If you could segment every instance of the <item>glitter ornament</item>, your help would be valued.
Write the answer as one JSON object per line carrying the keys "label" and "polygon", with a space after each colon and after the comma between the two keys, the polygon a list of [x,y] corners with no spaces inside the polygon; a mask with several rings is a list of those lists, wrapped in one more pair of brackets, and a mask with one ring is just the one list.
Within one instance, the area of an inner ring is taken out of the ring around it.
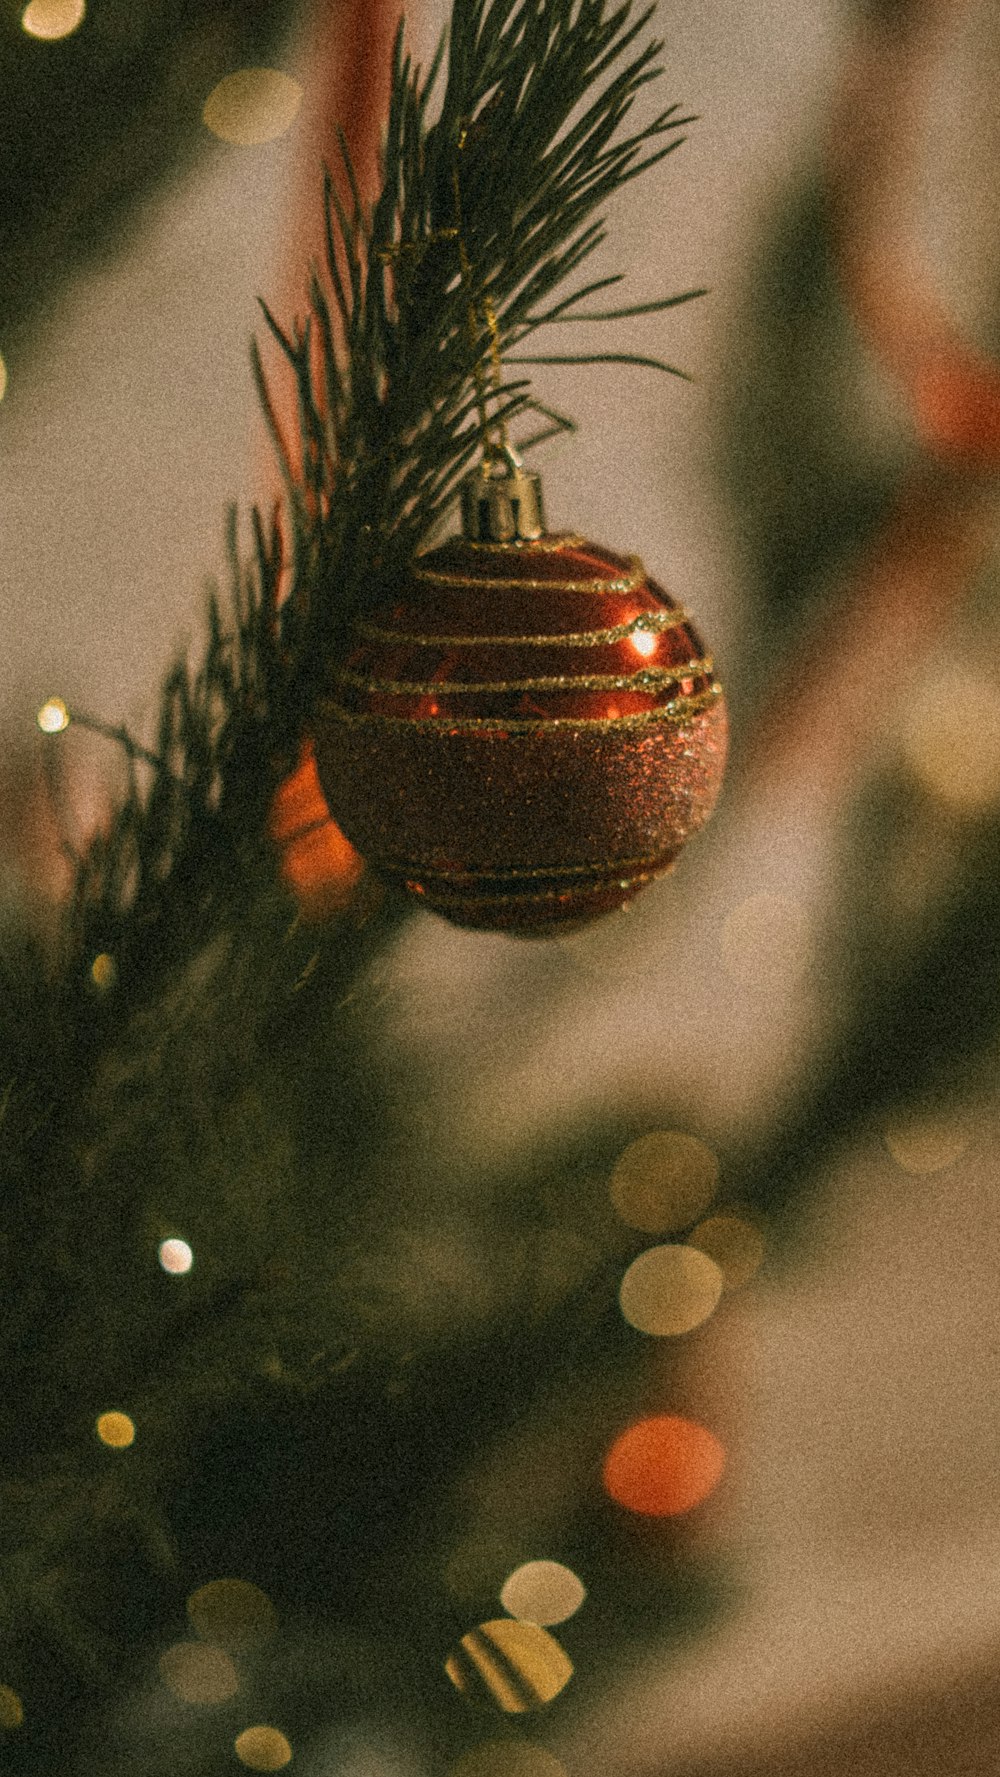
{"label": "glitter ornament", "polygon": [[670,866],[687,839],[708,818],[718,794],[726,750],[726,709],[711,661],[686,613],[647,575],[641,563],[576,536],[544,532],[539,482],[509,447],[491,447],[463,487],[464,535],[419,556],[382,605],[354,623],[351,643],[320,706],[314,736],[320,778],[335,821],[369,863],[435,912],[462,926],[527,935],[554,934],[621,906]]}

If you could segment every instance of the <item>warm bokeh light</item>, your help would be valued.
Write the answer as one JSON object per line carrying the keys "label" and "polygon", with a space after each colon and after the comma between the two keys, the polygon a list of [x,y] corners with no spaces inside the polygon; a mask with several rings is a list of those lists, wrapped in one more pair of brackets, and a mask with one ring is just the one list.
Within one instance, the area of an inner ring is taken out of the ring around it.
{"label": "warm bokeh light", "polygon": [[0,1684],[0,1729],[12,1731],[22,1726],[24,1721],[24,1710],[22,1702],[16,1691],[4,1684]]}
{"label": "warm bokeh light", "polygon": [[554,1755],[542,1748],[521,1740],[498,1740],[479,1744],[449,1768],[448,1777],[567,1777],[566,1769]]}
{"label": "warm bokeh light", "polygon": [[445,1662],[445,1672],[458,1690],[474,1700],[489,1701],[506,1713],[522,1713],[546,1705],[563,1689],[572,1675],[573,1665],[558,1642],[540,1624],[509,1618],[490,1620],[466,1634]]}
{"label": "warm bokeh light", "polygon": [[720,1269],[725,1291],[740,1288],[754,1276],[764,1259],[767,1246],[761,1230],[743,1215],[732,1212],[721,1212],[700,1222],[688,1237],[689,1244],[708,1255]]}
{"label": "warm bokeh light", "polygon": [[6,393],[8,384],[8,373],[6,363],[1,353],[0,355],[0,401],[2,401]]}
{"label": "warm bokeh light", "polygon": [[708,1319],[717,1306],[723,1287],[723,1275],[718,1265],[704,1252],[690,1245],[666,1244],[651,1248],[638,1256],[625,1272],[619,1292],[620,1305],[624,1318],[639,1331],[656,1336],[680,1335],[691,1331]]}
{"label": "warm bokeh light", "polygon": [[228,75],[213,88],[204,105],[203,120],[208,129],[222,141],[239,146],[259,145],[279,138],[292,126],[300,107],[304,93],[301,85],[290,76],[276,69],[264,68],[246,68]]}
{"label": "warm bokeh light", "polygon": [[904,754],[909,767],[928,796],[960,812],[971,814],[989,809],[1000,802],[1000,686],[965,665],[942,665],[935,661],[934,680],[911,705],[903,737]]}
{"label": "warm bokeh light", "polygon": [[180,1238],[168,1238],[161,1243],[159,1249],[159,1261],[164,1271],[174,1275],[183,1275],[191,1270],[193,1263],[193,1253],[189,1244]]}
{"label": "warm bokeh light", "polygon": [[508,1576],[500,1592],[500,1602],[512,1617],[529,1620],[547,1627],[564,1622],[579,1609],[586,1597],[586,1589],[576,1574],[563,1564],[552,1560],[534,1560],[521,1565]]}
{"label": "warm bokeh light", "polygon": [[55,41],[67,37],[79,27],[85,16],[86,9],[85,0],[30,0],[22,15],[22,27],[27,34],[46,41]]}
{"label": "warm bokeh light", "polygon": [[192,1705],[209,1706],[220,1704],[232,1698],[239,1690],[239,1677],[232,1660],[222,1649],[191,1641],[177,1643],[165,1650],[158,1660],[160,1675],[165,1685],[178,1700]]}
{"label": "warm bokeh light", "polygon": [[53,734],[63,731],[69,724],[70,718],[66,704],[60,698],[51,698],[44,703],[38,711],[36,717],[37,725],[44,733]]}
{"label": "warm bokeh light", "polygon": [[732,980],[744,986],[769,987],[777,981],[785,983],[802,973],[812,958],[812,939],[807,912],[795,901],[779,894],[761,893],[747,898],[730,912],[721,928],[721,949],[724,968]]}
{"label": "warm bokeh light", "polygon": [[113,957],[108,952],[101,952],[94,958],[90,972],[93,983],[102,992],[108,991],[115,985],[118,975],[117,966]]}
{"label": "warm bokeh light", "polygon": [[608,1451],[603,1470],[603,1482],[608,1495],[618,1504],[635,1513],[648,1516],[673,1516],[686,1512],[704,1501],[718,1484],[725,1466],[725,1450],[714,1434],[696,1422],[674,1415],[661,1415],[642,1419],[622,1432]]}
{"label": "warm bokeh light", "polygon": [[292,1760],[292,1748],[286,1736],[276,1728],[265,1725],[257,1725],[246,1729],[236,1737],[234,1748],[240,1761],[250,1769],[261,1772],[271,1772],[283,1769]]}
{"label": "warm bokeh light", "polygon": [[322,920],[347,902],[364,869],[364,862],[332,820],[320,785],[312,742],[305,742],[296,768],[281,784],[272,801],[268,825],[270,837],[279,846],[281,877],[295,898],[300,913],[305,920]]}
{"label": "warm bokeh light", "polygon": [[916,1114],[912,1112],[896,1112],[885,1118],[884,1139],[889,1152],[900,1167],[913,1174],[930,1174],[945,1170],[956,1162],[966,1150],[970,1141],[970,1132],[960,1121],[930,1114]]}
{"label": "warm bokeh light", "polygon": [[641,1136],[626,1148],[615,1165],[610,1184],[610,1197],[619,1216],[629,1225],[649,1233],[671,1232],[684,1228],[701,1215],[714,1197],[718,1178],[718,1163],[712,1150],[697,1138],[676,1130],[660,1130]]}
{"label": "warm bokeh light", "polygon": [[134,1441],[136,1433],[135,1424],[128,1415],[118,1411],[109,1411],[100,1415],[96,1422],[96,1429],[99,1439],[108,1447],[118,1449],[128,1448]]}
{"label": "warm bokeh light", "polygon": [[209,1582],[192,1593],[187,1600],[187,1612],[195,1631],[203,1640],[237,1652],[254,1647],[269,1639],[275,1632],[277,1625],[276,1613],[268,1596],[253,1583],[239,1579],[224,1578]]}
{"label": "warm bokeh light", "polygon": [[637,630],[632,633],[630,640],[633,649],[642,656],[647,658],[655,652],[658,644],[658,639],[657,635],[648,630]]}

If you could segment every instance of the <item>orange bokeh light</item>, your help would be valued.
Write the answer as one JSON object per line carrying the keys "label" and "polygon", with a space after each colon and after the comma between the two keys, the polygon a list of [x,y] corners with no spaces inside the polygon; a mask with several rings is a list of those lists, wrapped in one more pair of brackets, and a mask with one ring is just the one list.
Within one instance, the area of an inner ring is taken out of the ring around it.
{"label": "orange bokeh light", "polygon": [[305,741],[297,767],[281,785],[273,798],[269,818],[269,834],[281,852],[280,872],[283,880],[294,896],[301,914],[307,920],[321,920],[345,905],[364,868],[363,860],[332,820],[319,781],[312,742]]}
{"label": "orange bokeh light", "polygon": [[685,1512],[704,1501],[720,1481],[726,1462],[725,1448],[706,1427],[677,1415],[657,1415],[637,1421],[618,1436],[604,1460],[603,1479],[605,1490],[616,1503],[633,1512],[648,1516],[674,1516]]}

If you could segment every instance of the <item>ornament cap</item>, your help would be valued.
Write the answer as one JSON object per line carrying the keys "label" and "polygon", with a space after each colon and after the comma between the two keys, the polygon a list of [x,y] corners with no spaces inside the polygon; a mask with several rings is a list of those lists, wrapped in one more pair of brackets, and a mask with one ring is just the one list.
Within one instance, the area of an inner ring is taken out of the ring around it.
{"label": "ornament cap", "polygon": [[470,541],[484,543],[512,543],[534,541],[545,534],[541,484],[539,474],[525,468],[520,457],[510,444],[487,446],[482,462],[464,479],[461,490],[463,536]]}

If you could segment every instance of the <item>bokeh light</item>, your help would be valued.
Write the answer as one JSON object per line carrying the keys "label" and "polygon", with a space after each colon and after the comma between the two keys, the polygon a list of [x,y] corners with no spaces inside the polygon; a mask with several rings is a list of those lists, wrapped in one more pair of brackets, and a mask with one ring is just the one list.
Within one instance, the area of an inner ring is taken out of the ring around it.
{"label": "bokeh light", "polygon": [[500,1592],[500,1602],[512,1617],[528,1620],[546,1626],[551,1626],[565,1621],[579,1609],[586,1597],[586,1589],[576,1574],[563,1564],[552,1560],[534,1560],[521,1565],[508,1576]]}
{"label": "bokeh light", "polygon": [[640,630],[633,631],[630,638],[631,646],[641,656],[647,658],[656,652],[659,639],[656,634],[648,630]]}
{"label": "bokeh light", "polygon": [[193,1252],[188,1243],[181,1239],[172,1237],[164,1240],[159,1247],[159,1261],[164,1271],[174,1275],[183,1275],[191,1270],[193,1263]]}
{"label": "bokeh light", "polygon": [[93,983],[102,992],[109,991],[116,984],[118,976],[117,966],[113,957],[108,952],[101,952],[93,960],[90,972]]}
{"label": "bokeh light", "polygon": [[445,1662],[445,1671],[456,1688],[472,1700],[491,1703],[506,1713],[522,1713],[544,1706],[560,1693],[572,1675],[573,1665],[556,1639],[537,1623],[507,1617],[488,1621],[466,1634]]}
{"label": "bokeh light", "polygon": [[123,1449],[131,1446],[135,1439],[136,1433],[135,1424],[129,1416],[119,1411],[108,1411],[99,1416],[96,1422],[96,1430],[100,1441],[110,1448]]}
{"label": "bokeh light", "polygon": [[22,15],[22,27],[27,34],[46,41],[55,41],[67,37],[79,27],[85,17],[86,7],[85,0],[30,0]]}
{"label": "bokeh light", "polygon": [[39,709],[36,717],[37,725],[44,733],[53,734],[63,731],[69,724],[70,718],[66,704],[60,698],[50,698]]}
{"label": "bokeh light", "polygon": [[0,355],[0,401],[2,401],[7,390],[8,382],[8,373],[6,363],[1,353]]}
{"label": "bokeh light", "polygon": [[234,1745],[237,1756],[243,1764],[254,1771],[271,1772],[283,1769],[292,1760],[292,1748],[287,1738],[279,1729],[266,1725],[256,1725],[246,1729],[237,1736]]}
{"label": "bokeh light", "polygon": [[995,806],[1000,799],[1000,686],[963,665],[942,665],[936,662],[933,682],[911,704],[903,738],[904,757],[926,794],[958,812],[975,813]]}
{"label": "bokeh light", "polygon": [[666,1244],[650,1248],[638,1256],[625,1272],[619,1292],[620,1305],[624,1318],[639,1331],[656,1336],[682,1335],[689,1332],[706,1321],[716,1308],[723,1289],[723,1275],[718,1265],[705,1253],[691,1245]]}
{"label": "bokeh light", "polygon": [[303,92],[301,85],[290,76],[276,69],[264,68],[246,68],[226,76],[210,92],[203,109],[203,120],[207,128],[222,141],[241,146],[259,145],[277,139],[290,128],[300,108]]}
{"label": "bokeh light", "polygon": [[766,1255],[766,1243],[760,1228],[745,1216],[732,1211],[723,1211],[701,1221],[688,1236],[689,1244],[708,1255],[720,1269],[725,1291],[740,1288],[754,1276]]}
{"label": "bokeh light", "polygon": [[262,1590],[251,1582],[234,1578],[222,1578],[207,1583],[192,1593],[187,1600],[187,1612],[195,1632],[204,1640],[235,1652],[251,1649],[271,1638],[277,1627],[276,1613],[270,1600]]}
{"label": "bokeh light", "polygon": [[628,1225],[649,1233],[669,1232],[682,1229],[702,1215],[715,1194],[718,1178],[718,1162],[712,1150],[698,1138],[676,1130],[659,1130],[640,1137],[628,1145],[615,1165],[610,1184],[610,1195],[617,1213]]}
{"label": "bokeh light", "polygon": [[970,1141],[970,1131],[960,1120],[931,1114],[899,1111],[888,1115],[884,1125],[884,1140],[889,1152],[900,1167],[912,1174],[930,1174],[945,1170],[956,1162],[966,1150]]}
{"label": "bokeh light", "polygon": [[622,1432],[608,1451],[603,1470],[604,1489],[616,1503],[637,1514],[660,1517],[682,1514],[704,1501],[718,1484],[725,1466],[725,1452],[719,1440],[704,1426],[676,1415],[660,1415],[642,1419]]}
{"label": "bokeh light", "polygon": [[15,1690],[5,1684],[0,1684],[0,1729],[14,1731],[24,1724],[24,1709],[21,1699]]}
{"label": "bokeh light", "polygon": [[567,1777],[566,1769],[555,1755],[542,1748],[520,1740],[498,1740],[483,1743],[470,1750],[450,1767],[448,1777]]}
{"label": "bokeh light", "polygon": [[724,968],[732,980],[743,986],[768,987],[778,982],[785,984],[802,973],[812,957],[813,946],[809,920],[805,911],[796,901],[774,893],[761,893],[747,898],[731,911],[722,924],[721,949]]}
{"label": "bokeh light", "polygon": [[159,1660],[159,1671],[164,1684],[177,1699],[188,1704],[204,1706],[218,1705],[232,1698],[239,1690],[239,1677],[232,1660],[222,1649],[193,1641],[177,1643],[165,1650]]}

